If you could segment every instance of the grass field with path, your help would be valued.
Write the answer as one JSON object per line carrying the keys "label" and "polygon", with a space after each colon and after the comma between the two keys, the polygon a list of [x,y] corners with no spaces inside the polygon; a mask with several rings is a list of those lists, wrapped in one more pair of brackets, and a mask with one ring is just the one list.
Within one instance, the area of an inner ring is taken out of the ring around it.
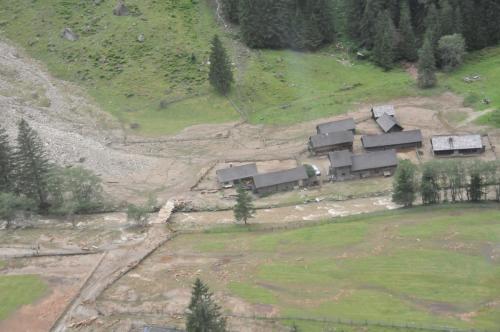
{"label": "grass field with path", "polygon": [[[282,317],[296,317],[320,319],[387,322],[393,324],[414,324],[420,326],[445,326],[468,329],[477,328],[496,330],[500,324],[500,208],[494,204],[481,206],[473,205],[457,205],[429,208],[420,208],[342,218],[317,226],[285,231],[265,232],[247,232],[241,227],[203,234],[181,236],[169,244],[169,250],[188,257],[236,257],[233,261],[224,265],[224,270],[232,277],[230,282],[224,283],[212,273],[203,274],[204,280],[215,290],[229,293],[255,304],[273,305]],[[302,321],[296,322],[305,331],[323,331],[324,324]],[[204,271],[210,270],[209,266],[199,266]]]}
{"label": "grass field with path", "polygon": [[44,281],[40,277],[33,275],[16,275],[12,276],[0,276],[0,320],[5,319],[10,314],[23,305],[26,305],[32,303],[41,297],[45,292],[47,287]]}

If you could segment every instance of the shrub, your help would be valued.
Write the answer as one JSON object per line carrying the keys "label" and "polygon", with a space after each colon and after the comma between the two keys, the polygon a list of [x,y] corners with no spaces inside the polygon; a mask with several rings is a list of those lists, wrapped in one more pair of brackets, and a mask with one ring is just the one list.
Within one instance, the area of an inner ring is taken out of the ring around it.
{"label": "shrub", "polygon": [[451,71],[459,67],[463,63],[463,59],[465,54],[465,40],[461,34],[454,34],[452,35],[443,36],[439,41],[438,46],[439,59],[440,59],[443,70],[447,71]]}

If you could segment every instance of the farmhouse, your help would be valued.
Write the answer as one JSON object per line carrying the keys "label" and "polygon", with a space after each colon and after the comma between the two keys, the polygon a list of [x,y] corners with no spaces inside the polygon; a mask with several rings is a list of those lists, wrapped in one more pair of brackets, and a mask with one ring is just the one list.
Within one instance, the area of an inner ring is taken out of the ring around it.
{"label": "farmhouse", "polygon": [[350,131],[341,131],[337,132],[333,132],[324,134],[315,135],[310,137],[309,142],[309,149],[312,153],[316,155],[325,154],[332,151],[341,150],[352,150],[354,139],[354,134]]}
{"label": "farmhouse", "polygon": [[228,188],[238,184],[241,184],[245,186],[251,185],[254,176],[258,174],[257,167],[255,163],[250,164],[239,166],[232,166],[228,168],[217,170],[216,173],[218,180],[219,184],[223,187]]}
{"label": "farmhouse", "polygon": [[331,165],[330,170],[330,175],[333,181],[341,181],[365,178],[375,176],[391,176],[396,170],[398,162],[396,152],[395,150],[390,150],[367,153],[358,155],[354,155],[348,150],[331,152],[329,155]]}
{"label": "farmhouse", "polygon": [[420,130],[413,130],[407,131],[398,132],[376,135],[366,135],[361,138],[363,146],[365,149],[370,151],[375,150],[406,149],[409,148],[417,148],[422,146],[422,134]]}
{"label": "farmhouse", "polygon": [[485,152],[485,146],[483,143],[481,136],[477,134],[478,135],[451,135],[435,136],[431,138],[432,149],[435,156],[455,156],[460,155],[479,154]]}
{"label": "farmhouse", "polygon": [[349,131],[353,133],[354,135],[356,125],[353,119],[351,118],[350,118],[342,120],[336,121],[320,124],[316,127],[317,131],[317,134],[323,134],[335,132],[345,131]]}
{"label": "farmhouse", "polygon": [[386,114],[393,117],[395,116],[395,109],[393,105],[382,105],[380,106],[373,106],[371,110],[373,119],[375,119],[375,120]]}
{"label": "farmhouse", "polygon": [[255,193],[261,195],[265,194],[269,194],[281,191],[293,190],[296,187],[304,186],[306,184],[305,181],[308,180],[308,176],[306,170],[304,166],[299,166],[299,167],[292,169],[262,174],[255,175],[253,178],[254,184],[253,188]]}
{"label": "farmhouse", "polygon": [[382,130],[386,133],[398,132],[403,130],[403,128],[398,122],[396,118],[387,114],[384,114],[375,120]]}

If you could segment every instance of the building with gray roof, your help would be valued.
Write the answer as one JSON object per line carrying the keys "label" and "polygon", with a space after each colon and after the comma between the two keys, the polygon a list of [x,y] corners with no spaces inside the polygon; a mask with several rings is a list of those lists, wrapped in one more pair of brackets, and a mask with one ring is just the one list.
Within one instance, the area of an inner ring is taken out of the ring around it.
{"label": "building with gray roof", "polygon": [[341,131],[337,132],[333,132],[324,134],[315,135],[310,137],[309,142],[309,149],[313,154],[317,155],[326,154],[329,152],[339,150],[346,150],[344,149],[352,150],[354,139],[354,134],[350,131]]}
{"label": "building with gray roof", "polygon": [[387,114],[383,114],[383,115],[379,117],[375,120],[382,130],[386,133],[398,132],[403,130],[403,128],[399,123],[395,117]]}
{"label": "building with gray roof", "polygon": [[258,174],[257,167],[255,163],[239,166],[232,166],[228,168],[217,170],[216,173],[218,180],[219,184],[224,187],[231,187],[237,184],[241,184],[245,185],[247,184],[251,185],[250,181],[253,181],[253,177]]}
{"label": "building with gray roof", "polygon": [[293,190],[296,187],[303,186],[309,178],[305,168],[302,164],[301,166],[291,169],[280,171],[255,175],[253,178],[253,186],[254,192],[260,195],[269,194],[281,191]]}
{"label": "building with gray roof", "polygon": [[347,119],[345,119],[326,123],[320,124],[316,127],[317,130],[317,134],[323,134],[342,131],[351,131],[354,135],[356,126],[354,119],[350,118]]}
{"label": "building with gray roof", "polygon": [[413,148],[420,148],[422,145],[422,134],[420,130],[412,130],[408,131],[397,132],[377,135],[366,135],[361,138],[364,149],[371,151],[376,150],[404,149]]}
{"label": "building with gray roof", "polygon": [[371,110],[373,119],[377,119],[385,114],[389,115],[390,116],[395,116],[395,109],[393,105],[380,105],[378,106],[373,106]]}
{"label": "building with gray roof", "polygon": [[331,165],[330,170],[330,175],[333,181],[342,181],[354,179],[358,179],[376,176],[391,176],[395,171],[398,164],[397,155],[395,150],[388,150],[382,151],[373,152],[357,155],[352,154],[350,151],[338,151],[330,153],[329,157]]}
{"label": "building with gray roof", "polygon": [[481,135],[477,134],[472,135],[447,135],[435,136],[431,138],[431,142],[432,148],[434,155],[439,156],[454,156],[475,154],[479,154],[485,152],[485,146],[482,139]]}

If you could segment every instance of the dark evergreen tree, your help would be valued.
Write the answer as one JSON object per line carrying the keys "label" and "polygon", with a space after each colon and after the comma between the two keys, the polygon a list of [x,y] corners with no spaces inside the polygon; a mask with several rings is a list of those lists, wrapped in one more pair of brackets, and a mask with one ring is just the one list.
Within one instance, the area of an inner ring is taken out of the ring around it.
{"label": "dark evergreen tree", "polygon": [[234,23],[238,23],[239,21],[239,0],[221,0],[221,4],[223,13],[226,18],[231,22]]}
{"label": "dark evergreen tree", "polygon": [[42,143],[36,131],[31,128],[27,122],[23,119],[19,124],[19,128],[17,140],[17,149],[15,152],[16,176],[17,181],[16,186],[17,191],[32,199],[38,203],[39,207],[43,210],[48,208],[48,188],[50,180],[52,166],[49,161]]}
{"label": "dark evergreen tree", "polygon": [[483,184],[483,180],[480,174],[476,172],[472,172],[470,176],[470,181],[468,190],[468,194],[469,200],[473,202],[477,202],[481,200],[483,196],[483,190],[482,188]]}
{"label": "dark evergreen tree", "polygon": [[461,10],[460,6],[456,6],[454,9],[454,33],[463,34],[463,19]]}
{"label": "dark evergreen tree", "polygon": [[361,42],[363,46],[369,48],[369,49],[373,48],[376,32],[377,16],[381,13],[383,8],[380,3],[380,0],[367,0],[367,1],[360,23],[360,28]]}
{"label": "dark evergreen tree", "polygon": [[253,205],[251,197],[246,190],[244,190],[241,186],[237,186],[237,197],[236,204],[233,210],[236,221],[241,222],[242,220],[246,226],[248,219],[252,218],[255,212],[255,209]]}
{"label": "dark evergreen tree", "polygon": [[396,33],[394,25],[390,14],[388,10],[384,10],[378,17],[377,20],[376,29],[375,44],[373,50],[373,57],[376,63],[386,70],[392,68],[395,58],[395,39]]}
{"label": "dark evergreen tree", "polygon": [[439,12],[441,31],[441,35],[450,35],[454,33],[455,33],[455,23],[454,10],[449,1],[447,0],[441,0],[440,3],[440,12]]}
{"label": "dark evergreen tree", "polygon": [[359,40],[361,36],[360,31],[361,26],[360,25],[360,20],[363,15],[366,2],[366,0],[344,0],[344,9],[346,17],[346,31],[348,36],[356,40]]}
{"label": "dark evergreen tree", "polygon": [[430,38],[426,38],[422,48],[419,52],[418,73],[418,86],[421,88],[429,88],[433,87],[437,84],[436,71],[436,62],[432,45]]}
{"label": "dark evergreen tree", "polygon": [[393,193],[392,198],[393,202],[403,205],[405,207],[411,207],[415,201],[417,189],[416,176],[416,168],[414,164],[407,160],[402,160],[400,162],[395,175],[393,186]]}
{"label": "dark evergreen tree", "polygon": [[188,312],[186,320],[186,328],[187,332],[223,332],[227,331],[226,326],[226,320],[222,316],[220,312],[221,308],[217,305],[213,299],[213,295],[208,288],[200,279],[196,279],[192,291],[191,300],[188,308]]}
{"label": "dark evergreen tree", "polygon": [[218,36],[217,35],[213,37],[211,53],[210,58],[210,65],[209,80],[211,84],[220,94],[225,95],[230,91],[231,85],[234,80],[231,68],[231,64],[227,54]]}
{"label": "dark evergreen tree", "polygon": [[439,19],[439,13],[434,3],[430,3],[432,4],[429,6],[425,20],[425,25],[426,29],[424,38],[429,40],[431,44],[435,57],[436,55],[439,38],[442,36],[441,29],[441,25]]}
{"label": "dark evergreen tree", "polygon": [[10,145],[8,136],[4,128],[0,127],[0,192],[8,192],[12,190],[14,183],[13,178],[14,172],[13,151]]}
{"label": "dark evergreen tree", "polygon": [[412,24],[410,11],[408,1],[402,1],[401,8],[399,26],[400,37],[399,50],[400,56],[405,59],[412,62],[418,59],[416,39]]}

